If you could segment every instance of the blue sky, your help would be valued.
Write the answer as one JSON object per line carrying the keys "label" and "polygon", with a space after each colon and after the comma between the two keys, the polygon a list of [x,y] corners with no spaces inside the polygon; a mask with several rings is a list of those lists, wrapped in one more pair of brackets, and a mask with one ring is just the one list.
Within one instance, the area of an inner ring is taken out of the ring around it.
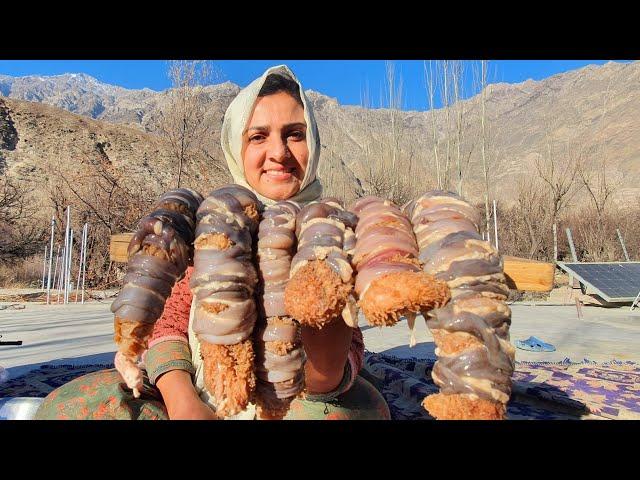
{"label": "blue sky", "polygon": [[[294,71],[306,89],[312,89],[337,99],[343,105],[361,105],[362,94],[367,87],[373,108],[380,106],[385,76],[385,61],[381,60],[223,60],[214,62],[220,75],[220,81],[228,80],[244,87],[269,67],[285,63]],[[0,74],[15,76],[38,75],[56,75],[66,73],[86,73],[105,83],[114,84],[127,88],[138,89],[146,87],[159,91],[170,87],[170,82],[167,76],[167,61],[157,60],[67,60],[63,61],[49,60],[0,60]],[[518,83],[529,79],[540,80],[555,74],[572,70],[591,64],[601,65],[607,62],[599,60],[498,60],[489,62],[489,83],[499,82]],[[396,75],[403,78],[403,108],[407,110],[425,110],[427,106],[423,62],[418,60],[395,61]],[[467,84],[470,92],[471,81],[469,73]]]}

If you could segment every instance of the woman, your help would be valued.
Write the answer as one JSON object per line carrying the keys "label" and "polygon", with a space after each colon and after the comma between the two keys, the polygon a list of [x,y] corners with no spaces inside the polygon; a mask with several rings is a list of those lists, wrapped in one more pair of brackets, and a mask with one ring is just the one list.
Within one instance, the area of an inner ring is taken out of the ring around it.
{"label": "woman", "polygon": [[[251,189],[265,205],[289,198],[303,204],[321,198],[322,187],[316,176],[320,152],[319,136],[313,112],[300,83],[286,65],[271,68],[239,93],[227,109],[222,128],[222,148],[234,182]],[[144,361],[146,366],[145,386],[140,397],[135,399],[116,370],[100,371],[77,379],[52,392],[45,400],[36,415],[37,419],[67,418],[178,419],[216,419],[214,412],[206,402],[208,396],[203,386],[201,360],[189,343],[189,318],[192,302],[189,281],[194,267],[189,267],[184,278],[176,284],[154,329]],[[320,330],[302,326],[302,338],[307,358],[305,368],[306,398],[294,400],[285,419],[389,419],[388,408],[380,393],[369,383],[357,374],[362,366],[364,346],[359,328],[352,329],[343,322],[338,321]],[[233,418],[255,418],[255,407],[251,407]]]}

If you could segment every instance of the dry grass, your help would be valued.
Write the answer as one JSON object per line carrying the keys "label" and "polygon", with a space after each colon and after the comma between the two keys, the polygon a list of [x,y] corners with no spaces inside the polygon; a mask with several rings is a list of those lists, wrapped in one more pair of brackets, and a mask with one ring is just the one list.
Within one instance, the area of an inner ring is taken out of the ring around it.
{"label": "dry grass", "polygon": [[14,261],[0,264],[0,288],[40,288],[42,279],[43,256],[32,256],[25,259],[18,259]]}

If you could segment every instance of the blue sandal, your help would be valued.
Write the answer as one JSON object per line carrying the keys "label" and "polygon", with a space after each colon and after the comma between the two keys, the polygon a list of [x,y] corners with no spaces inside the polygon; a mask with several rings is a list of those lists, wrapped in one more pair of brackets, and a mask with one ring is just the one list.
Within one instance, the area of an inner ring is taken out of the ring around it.
{"label": "blue sandal", "polygon": [[515,340],[515,346],[520,349],[529,351],[540,352],[552,352],[556,350],[556,349],[553,345],[546,343],[539,339],[532,336],[527,339],[523,341],[519,340]]}

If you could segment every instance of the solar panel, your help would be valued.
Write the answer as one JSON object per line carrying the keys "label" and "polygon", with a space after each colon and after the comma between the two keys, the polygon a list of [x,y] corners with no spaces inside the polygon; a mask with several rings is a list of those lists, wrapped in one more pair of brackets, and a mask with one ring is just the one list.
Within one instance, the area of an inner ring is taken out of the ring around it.
{"label": "solar panel", "polygon": [[569,274],[573,276],[608,302],[630,302],[634,300],[640,291],[640,262],[576,263],[562,262],[558,262],[558,265]]}

